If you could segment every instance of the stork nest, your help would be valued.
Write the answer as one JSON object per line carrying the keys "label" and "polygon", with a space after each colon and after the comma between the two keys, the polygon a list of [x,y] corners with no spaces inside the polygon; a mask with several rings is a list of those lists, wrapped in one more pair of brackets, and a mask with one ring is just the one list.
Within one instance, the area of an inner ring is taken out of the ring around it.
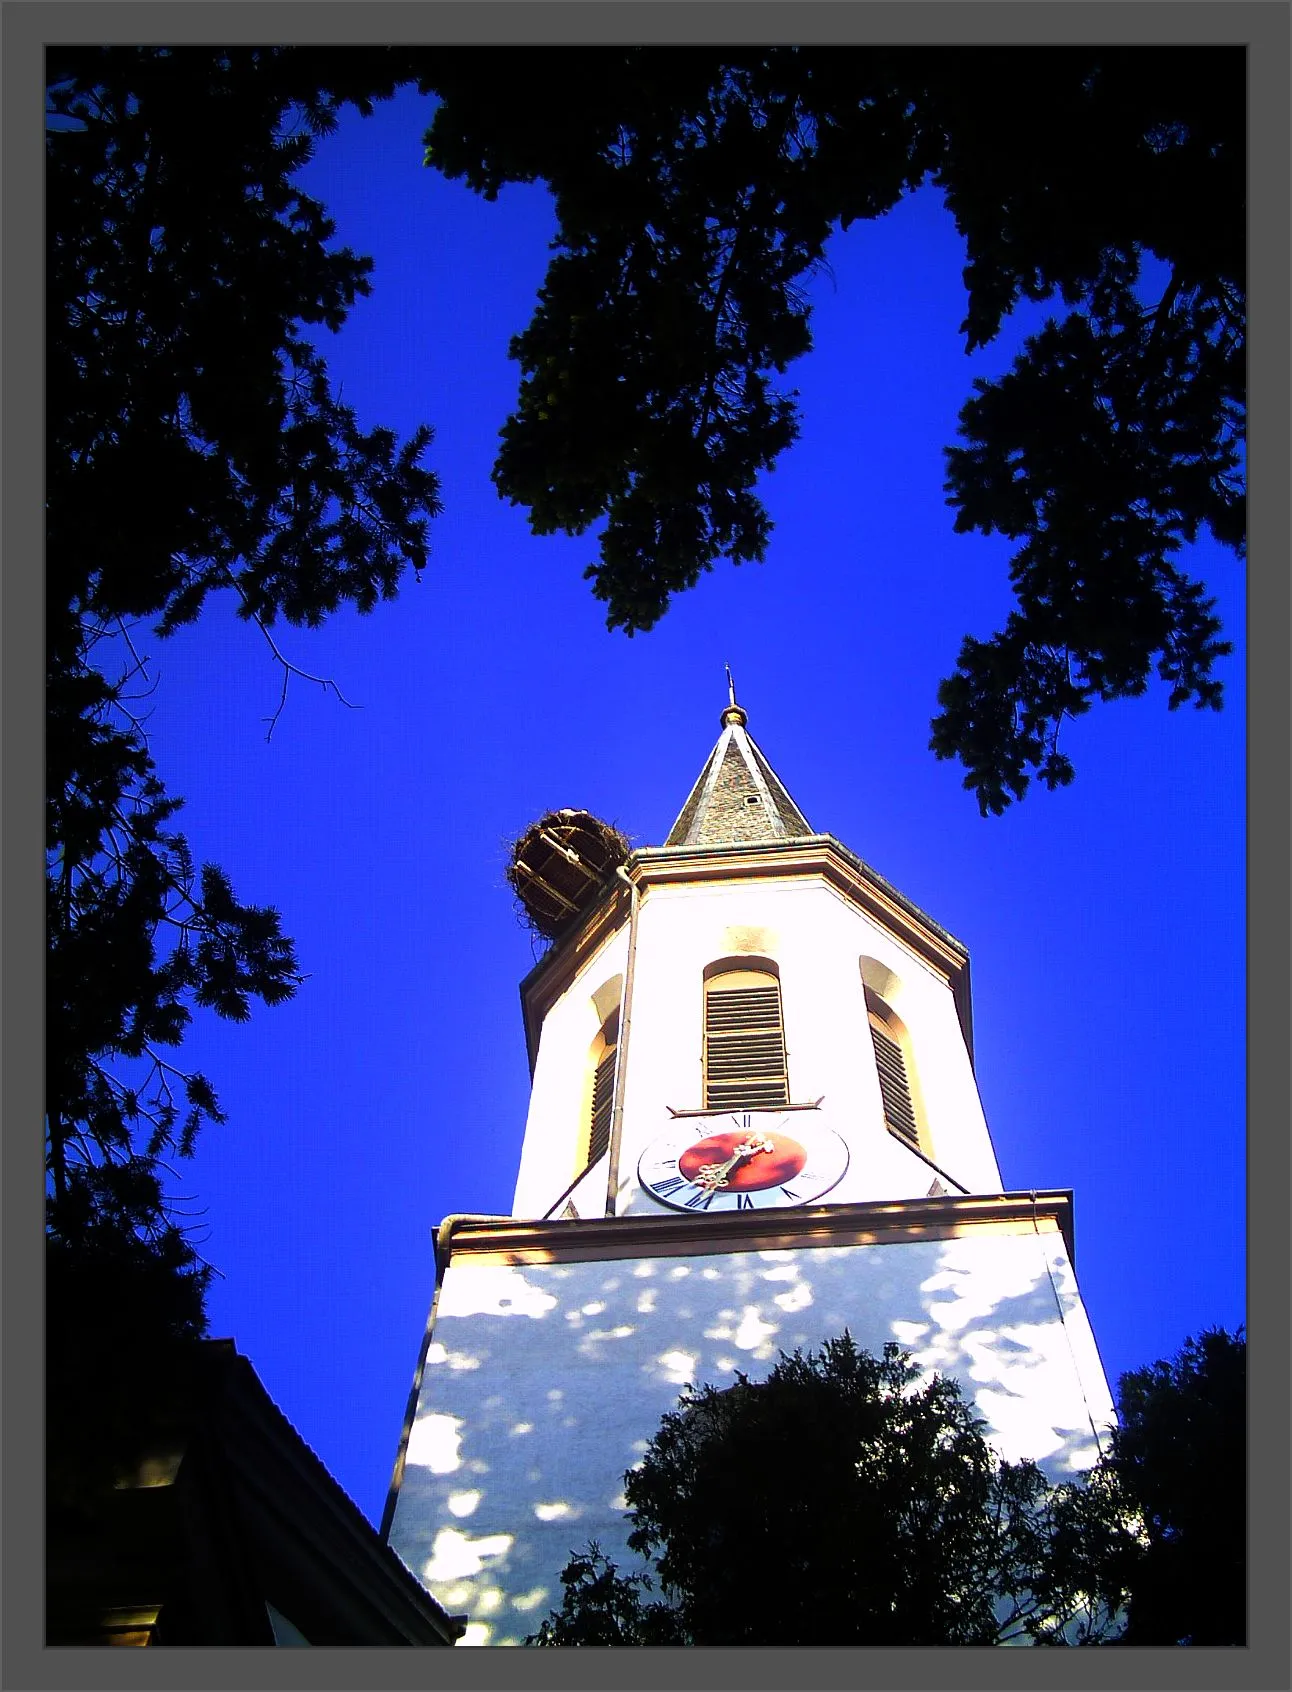
{"label": "stork nest", "polygon": [[598,898],[607,882],[632,849],[628,838],[616,827],[582,810],[564,809],[549,811],[532,824],[510,845],[506,877],[515,894],[521,921],[546,940],[553,940]]}

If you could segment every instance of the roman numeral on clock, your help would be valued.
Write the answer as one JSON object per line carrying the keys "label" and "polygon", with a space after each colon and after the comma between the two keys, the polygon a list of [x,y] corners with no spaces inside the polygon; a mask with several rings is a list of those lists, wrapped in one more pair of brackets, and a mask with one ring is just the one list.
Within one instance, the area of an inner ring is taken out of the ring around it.
{"label": "roman numeral on clock", "polygon": [[[848,1168],[848,1147],[836,1132],[806,1121],[799,1129],[801,1143],[781,1132],[785,1119],[766,1109],[714,1111],[696,1142],[692,1125],[670,1127],[639,1154],[638,1178],[643,1196],[649,1194],[662,1206],[715,1220],[723,1215],[771,1212],[777,1207],[817,1205]],[[802,1165],[780,1158],[792,1146]],[[774,1131],[759,1126],[773,1119],[779,1124]]]}

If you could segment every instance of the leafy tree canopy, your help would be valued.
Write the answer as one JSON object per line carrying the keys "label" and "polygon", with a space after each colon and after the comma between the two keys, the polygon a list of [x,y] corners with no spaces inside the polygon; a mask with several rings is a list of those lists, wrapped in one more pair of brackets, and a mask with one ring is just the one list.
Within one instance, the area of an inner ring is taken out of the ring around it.
{"label": "leafy tree canopy", "polygon": [[1177,1356],[1122,1375],[1118,1391],[1119,1424],[1086,1486],[1066,1488],[1056,1513],[1055,1553],[1065,1579],[1100,1593],[1105,1603],[1125,1609],[1126,1625],[1121,1641],[1129,1645],[1246,1645],[1246,1529],[1247,1525],[1246,1346],[1242,1333],[1208,1330],[1186,1341]]}
{"label": "leafy tree canopy", "polygon": [[1246,1340],[1212,1329],[1186,1342],[1177,1356],[1120,1377],[1118,1421],[1092,1471],[1073,1481],[1051,1486],[1034,1465],[999,1462],[953,1381],[923,1377],[895,1345],[877,1361],[843,1335],[816,1354],[785,1356],[764,1382],[684,1392],[679,1410],[665,1416],[641,1463],[624,1478],[632,1548],[650,1565],[624,1574],[594,1542],[572,1557],[562,1575],[563,1601],[528,1642],[540,1645],[831,1644],[1241,1645],[1246,1643]]}
{"label": "leafy tree canopy", "polygon": [[[1220,706],[1214,661],[1226,651],[1212,603],[1174,560],[1204,525],[1226,546],[1244,551],[1241,441],[1244,364],[1245,100],[1242,49],[783,49],[600,49],[548,54],[538,75],[532,51],[435,53],[425,73],[442,102],[427,136],[428,161],[492,198],[506,182],[544,180],[554,192],[559,230],[534,319],[511,347],[522,368],[519,405],[505,427],[494,479],[541,533],[601,528],[598,560],[587,571],[614,627],[644,631],[719,558],[762,559],[772,525],[755,485],[797,435],[796,402],[777,380],[812,345],[803,282],[822,261],[832,231],[881,214],[924,181],[939,187],[966,243],[966,349],[987,343],[1020,298],[1062,306],[998,382],[976,382],[948,456],[947,491],[958,531],[998,532],[1017,544],[1010,569],[1018,606],[995,636],[965,638],[956,671],[941,685],[931,749],[960,760],[983,813],[1003,811],[1037,776],[1051,789],[1073,778],[1058,742],[1060,723],[1102,700],[1143,692],[1154,672],[1169,685],[1169,705]],[[1145,301],[1144,260],[1151,257],[1165,276],[1159,298]]]}
{"label": "leafy tree canopy", "polygon": [[[218,867],[196,863],[151,758],[133,697],[150,682],[130,637],[141,618],[166,633],[195,618],[217,592],[270,635],[275,619],[311,626],[344,603],[367,610],[424,563],[438,483],[423,463],[430,433],[364,429],[334,391],[309,332],[338,329],[368,281],[369,262],[334,244],[331,221],[292,177],[347,102],[362,111],[410,81],[441,101],[428,138],[432,162],[491,196],[508,180],[545,180],[555,195],[560,234],[534,319],[515,344],[523,380],[495,476],[540,530],[603,528],[591,576],[614,627],[645,630],[718,556],[761,557],[771,525],[754,485],[796,433],[795,403],[778,379],[811,344],[804,284],[834,229],[880,214],[925,180],[939,184],[966,240],[966,345],[982,345],[1019,298],[1058,299],[1069,309],[967,403],[947,482],[958,525],[1010,535],[1019,608],[997,637],[967,640],[933,728],[938,755],[961,757],[984,810],[1024,792],[1032,768],[1052,785],[1070,778],[1057,726],[1095,698],[1142,690],[1155,664],[1176,703],[1218,704],[1218,626],[1211,605],[1171,560],[1202,525],[1241,550],[1240,424],[1243,282],[1243,86],[1238,50],[973,50],[897,50],[593,50],[545,55],[498,50],[54,48],[48,63],[48,378],[49,1134],[52,1197],[70,1229],[104,1200],[87,1169],[188,1151],[202,1122],[220,1116],[211,1084],[170,1061],[196,1007],[239,1018],[292,993],[300,973],[274,910],[241,902]],[[1145,254],[1167,270],[1161,300],[1145,306],[1137,285]]]}
{"label": "leafy tree canopy", "polygon": [[[623,1575],[595,1544],[573,1558],[563,1574],[564,1602],[529,1641],[536,1644],[859,1645],[991,1645],[1014,1639],[1061,1642],[1066,1628],[1094,1638],[1114,1622],[1045,1574],[1050,1488],[1036,1465],[1000,1462],[953,1380],[928,1379],[892,1344],[879,1360],[857,1347],[846,1332],[816,1353],[785,1355],[765,1380],[685,1392],[679,1410],[665,1416],[640,1465],[625,1476],[631,1549],[650,1558],[652,1569]],[[662,1598],[644,1597],[657,1581]]]}
{"label": "leafy tree canopy", "polygon": [[[545,180],[555,194],[560,235],[535,317],[515,344],[523,381],[495,474],[540,532],[604,525],[593,582],[615,628],[644,629],[718,557],[760,558],[771,526],[754,486],[797,431],[794,401],[778,380],[811,343],[803,285],[834,229],[881,213],[924,180],[939,184],[967,241],[967,345],[987,341],[1018,298],[1059,299],[1069,308],[967,404],[947,483],[959,526],[1010,535],[1019,609],[998,637],[966,643],[934,728],[934,750],[962,758],[984,809],[1001,809],[1037,769],[1051,785],[1071,776],[1054,738],[1063,715],[1144,686],[1155,664],[1178,702],[1219,703],[1213,608],[1171,560],[1202,525],[1242,550],[1239,468],[1243,289],[1243,85],[1239,50],[1005,52],[929,50],[600,50],[544,56],[497,49],[51,48],[47,140],[48,1151],[51,1249],[97,1253],[123,1286],[148,1284],[136,1248],[185,1280],[164,1329],[200,1332],[204,1269],[164,1196],[167,1166],[221,1110],[211,1082],[172,1061],[196,1010],[237,1018],[292,994],[301,976],[275,910],[241,901],[219,867],[196,861],[151,758],[136,697],[151,684],[131,637],[140,620],[168,634],[223,597],[264,635],[288,682],[274,623],[313,626],[343,604],[367,611],[425,563],[438,482],[424,462],[431,432],[364,428],[335,391],[315,344],[368,288],[369,262],[338,246],[326,212],[293,177],[347,103],[362,111],[410,81],[441,100],[429,137],[431,162],[492,195],[508,180]],[[1169,277],[1155,305],[1140,301],[1140,265],[1151,253]]]}
{"label": "leafy tree canopy", "polygon": [[[369,262],[332,245],[333,224],[292,178],[346,100],[366,111],[404,75],[391,56],[270,49],[51,49],[47,70],[47,895],[50,950],[47,983],[47,1124],[51,1289],[112,1285],[127,1306],[116,1327],[175,1340],[202,1332],[206,1272],[166,1194],[167,1157],[188,1155],[202,1122],[222,1115],[210,1082],[171,1061],[196,1007],[241,1021],[256,1000],[273,1005],[292,994],[301,976],[276,910],[241,902],[217,865],[198,865],[173,820],[181,802],[158,779],[136,701],[150,683],[131,636],[141,618],[165,634],[194,619],[217,592],[268,635],[275,618],[312,626],[345,602],[367,611],[425,561],[427,520],[438,508],[436,476],[422,464],[431,434],[364,430],[334,391],[305,326],[339,329],[367,282]],[[51,1333],[71,1355],[97,1333],[101,1299],[60,1297]]]}

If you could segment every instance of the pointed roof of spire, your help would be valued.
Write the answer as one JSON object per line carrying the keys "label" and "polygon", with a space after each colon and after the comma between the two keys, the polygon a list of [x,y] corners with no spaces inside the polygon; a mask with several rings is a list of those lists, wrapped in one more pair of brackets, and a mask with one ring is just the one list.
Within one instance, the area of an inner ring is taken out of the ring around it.
{"label": "pointed roof of spire", "polygon": [[747,712],[736,702],[734,684],[727,668],[729,702],[721,715],[722,732],[666,840],[665,846],[713,846],[756,843],[811,835],[811,827],[746,729]]}

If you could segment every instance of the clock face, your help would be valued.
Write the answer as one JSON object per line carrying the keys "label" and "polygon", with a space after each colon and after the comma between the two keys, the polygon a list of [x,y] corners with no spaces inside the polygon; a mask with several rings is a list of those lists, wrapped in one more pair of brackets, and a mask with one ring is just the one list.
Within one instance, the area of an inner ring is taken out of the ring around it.
{"label": "clock face", "polygon": [[677,1122],[646,1148],[639,1161],[638,1176],[643,1189],[663,1204],[695,1214],[753,1210],[813,1203],[837,1184],[848,1166],[848,1149],[840,1136],[803,1112],[764,1110],[723,1112]]}

